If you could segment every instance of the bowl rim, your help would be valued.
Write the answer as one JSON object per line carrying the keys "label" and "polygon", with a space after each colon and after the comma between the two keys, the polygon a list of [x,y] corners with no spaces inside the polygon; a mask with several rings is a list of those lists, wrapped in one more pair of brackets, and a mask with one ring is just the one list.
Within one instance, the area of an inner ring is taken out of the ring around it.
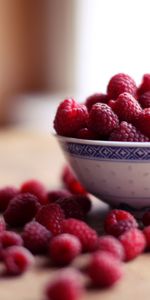
{"label": "bowl rim", "polygon": [[59,141],[80,144],[92,145],[99,146],[123,147],[137,147],[150,148],[150,142],[129,142],[113,141],[95,140],[91,140],[75,138],[62,136],[55,134],[53,134]]}

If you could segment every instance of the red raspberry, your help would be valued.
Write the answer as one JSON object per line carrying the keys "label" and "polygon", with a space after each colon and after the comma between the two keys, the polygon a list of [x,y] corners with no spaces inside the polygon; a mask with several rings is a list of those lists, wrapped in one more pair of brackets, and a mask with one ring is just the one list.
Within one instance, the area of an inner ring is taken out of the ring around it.
{"label": "red raspberry", "polygon": [[2,232],[6,230],[6,224],[4,219],[1,215],[0,218],[0,235],[1,233]]}
{"label": "red raspberry", "polygon": [[118,141],[135,142],[148,142],[149,140],[149,138],[144,135],[138,130],[137,131],[136,127],[131,124],[124,121],[122,121],[119,126],[119,127],[113,130],[109,137],[109,140],[114,141]]}
{"label": "red raspberry", "polygon": [[115,99],[121,94],[125,92],[127,92],[134,96],[136,95],[136,89],[137,91],[136,84],[132,78],[128,75],[121,73],[118,74],[114,75],[110,80],[107,87],[107,92],[110,99]]}
{"label": "red raspberry", "polygon": [[108,107],[109,105],[114,112],[115,110],[115,108],[116,100],[109,100],[108,105]]}
{"label": "red raspberry", "polygon": [[23,245],[23,241],[20,235],[14,232],[10,231],[4,231],[4,232],[0,234],[0,244],[2,245],[2,249],[3,249],[13,246],[21,246]]}
{"label": "red raspberry", "polygon": [[51,237],[51,235],[50,231],[45,228],[44,226],[39,223],[35,221],[31,221],[25,225],[22,235],[22,237],[24,241],[24,246],[29,249],[32,253],[36,254],[40,254],[45,253],[48,248],[48,244]]}
{"label": "red raspberry", "polygon": [[23,273],[33,264],[34,260],[34,259],[32,255],[28,250],[23,247],[19,246],[12,246],[5,250],[4,257],[4,262],[6,269],[7,274],[12,275],[19,275]]}
{"label": "red raspberry", "polygon": [[55,204],[51,204],[41,207],[38,212],[36,216],[36,221],[37,221],[48,229],[53,235],[57,235],[61,233],[62,233],[63,229],[62,227],[63,225],[64,213],[60,206],[59,205],[54,203]]}
{"label": "red raspberry", "polygon": [[59,135],[68,136],[75,136],[76,132],[80,129],[84,127],[86,127],[88,119],[88,112],[86,106],[82,104],[77,104],[75,100],[73,99],[65,99],[59,106],[57,110],[56,115],[54,121],[54,127],[56,131]]}
{"label": "red raspberry", "polygon": [[75,176],[71,169],[70,168],[66,166],[63,171],[62,176],[62,181],[63,181],[65,185],[71,193],[76,194],[83,194],[83,195],[87,194],[86,190],[85,189],[78,180]]}
{"label": "red raspberry", "polygon": [[94,230],[85,223],[85,222],[71,218],[70,219],[64,220],[63,223],[63,232],[65,233],[69,233],[78,237],[82,245],[82,250],[85,252],[89,252],[93,251],[97,248],[98,242],[98,237],[96,231]]}
{"label": "red raspberry", "polygon": [[81,253],[82,248],[80,240],[75,236],[70,234],[65,233],[63,234],[62,234],[53,238],[50,243],[49,247],[49,251],[50,257],[55,264],[59,265],[63,265],[68,264],[76,257]]}
{"label": "red raspberry", "polygon": [[65,218],[72,218],[81,219],[81,220],[85,219],[85,214],[84,212],[77,201],[76,200],[75,198],[74,200],[74,196],[69,196],[71,197],[63,198],[62,198],[56,201],[57,204],[60,205],[60,206],[64,212],[65,216]]}
{"label": "red raspberry", "polygon": [[38,198],[40,203],[44,205],[48,203],[47,195],[47,191],[45,187],[40,181],[36,180],[29,180],[25,182],[24,182],[21,187],[21,191],[22,193],[26,193],[26,192],[30,193],[34,195]]}
{"label": "red raspberry", "polygon": [[145,108],[141,113],[137,121],[137,126],[140,131],[144,134],[150,138],[150,108]]}
{"label": "red raspberry", "polygon": [[11,199],[16,196],[19,192],[17,188],[10,186],[6,186],[8,187],[1,188],[0,191],[0,210],[1,212],[5,211]]}
{"label": "red raspberry", "polygon": [[84,289],[83,288],[83,284],[81,283],[80,276],[81,278],[80,273],[74,270],[64,269],[64,271],[59,272],[59,273],[55,279],[47,285],[46,290],[46,292],[47,300],[78,300],[83,293]]}
{"label": "red raspberry", "polygon": [[93,284],[96,286],[101,287],[107,287],[111,286],[121,279],[123,275],[122,265],[119,260],[116,259],[112,254],[108,252],[100,251],[101,252],[97,252],[92,255],[88,265],[87,268],[87,273],[91,279]]}
{"label": "red raspberry", "polygon": [[128,261],[133,259],[143,252],[146,246],[146,242],[143,232],[135,228],[133,228],[121,235],[119,239],[123,246],[125,251],[125,261]]}
{"label": "red raspberry", "polygon": [[143,231],[146,241],[146,249],[149,250],[150,248],[150,226],[146,226],[148,227],[145,227]]}
{"label": "red raspberry", "polygon": [[143,224],[146,226],[150,225],[150,211],[146,211],[143,216],[142,219]]}
{"label": "red raspberry", "polygon": [[138,226],[138,225],[135,219],[130,213],[123,210],[113,209],[115,210],[111,210],[106,217],[105,221],[104,226],[106,233],[113,235],[117,237],[129,230]]}
{"label": "red raspberry", "polygon": [[52,190],[48,192],[48,200],[50,203],[55,202],[59,199],[61,198],[65,198],[66,197],[71,196],[71,194],[68,190],[64,189],[60,189],[56,190]]}
{"label": "red raspberry", "polygon": [[137,119],[142,111],[142,109],[139,103],[138,102],[131,94],[127,93],[124,93],[119,95],[115,103],[114,110],[115,112],[118,116],[121,122],[122,121],[126,121],[130,123],[135,123]]}
{"label": "red raspberry", "polygon": [[96,103],[98,104],[93,105],[89,115],[89,128],[101,136],[106,136],[110,134],[119,124],[119,121],[117,116],[107,104],[100,103]]}
{"label": "red raspberry", "polygon": [[5,212],[4,211],[4,216],[5,220],[9,225],[14,226],[21,226],[33,219],[38,210],[40,206],[38,199],[35,195],[28,193],[27,193],[18,194],[18,195],[12,199],[7,208]]}
{"label": "red raspberry", "polygon": [[121,261],[123,261],[125,256],[124,249],[122,245],[117,238],[116,238],[112,236],[106,235],[107,236],[103,236],[99,238],[98,246],[98,250],[103,251],[107,251],[111,253],[115,258]]}
{"label": "red raspberry", "polygon": [[139,86],[138,91],[138,95],[140,95],[146,92],[150,91],[150,74],[144,74],[141,85]]}
{"label": "red raspberry", "polygon": [[90,111],[93,105],[97,103],[107,103],[109,99],[108,95],[100,93],[96,93],[94,94],[89,96],[86,100],[85,104],[88,110],[89,111]]}
{"label": "red raspberry", "polygon": [[79,130],[76,135],[76,138],[82,139],[86,139],[91,140],[91,139],[93,140],[98,139],[98,137],[93,131],[88,128],[83,128]]}
{"label": "red raspberry", "polygon": [[143,109],[144,108],[149,108],[150,106],[150,91],[149,91],[147,92],[146,92],[140,96],[138,100],[139,100],[139,102]]}

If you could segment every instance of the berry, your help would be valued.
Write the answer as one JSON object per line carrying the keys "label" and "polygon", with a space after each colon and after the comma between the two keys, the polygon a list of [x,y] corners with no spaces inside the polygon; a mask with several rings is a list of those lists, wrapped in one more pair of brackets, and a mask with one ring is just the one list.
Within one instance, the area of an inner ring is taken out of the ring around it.
{"label": "berry", "polygon": [[0,210],[1,212],[5,211],[11,199],[15,197],[19,192],[17,188],[10,186],[6,186],[8,187],[2,188],[0,190]]}
{"label": "berry", "polygon": [[142,219],[143,224],[146,226],[150,225],[150,211],[146,211],[143,216]]}
{"label": "berry", "polygon": [[149,91],[147,92],[146,92],[139,97],[139,102],[143,109],[144,108],[149,108],[150,106],[150,91]]}
{"label": "berry", "polygon": [[150,226],[146,226],[148,227],[145,227],[143,231],[146,241],[146,249],[149,250],[150,248]]}
{"label": "berry", "polygon": [[29,193],[33,194],[38,198],[40,203],[43,204],[43,205],[48,203],[47,195],[47,191],[45,187],[40,181],[36,180],[29,180],[25,182],[24,182],[21,187],[21,192],[24,193],[28,192]]}
{"label": "berry", "polygon": [[88,119],[88,113],[87,109],[85,105],[76,103],[76,101],[75,100],[70,98],[71,99],[65,99],[59,106],[57,110],[56,115],[54,121],[54,127],[56,131],[59,135],[68,136],[75,136],[76,132],[80,129],[84,127],[86,127]]}
{"label": "berry", "polygon": [[98,246],[98,250],[103,251],[107,251],[111,253],[115,258],[121,261],[123,261],[125,256],[124,249],[122,245],[117,238],[116,238],[112,236],[106,235],[107,236],[103,236],[99,238]]}
{"label": "berry", "polygon": [[101,251],[93,254],[91,257],[87,267],[87,273],[95,286],[102,287],[107,287],[111,286],[116,283],[119,279],[121,279],[123,274],[122,265],[119,260],[118,260],[112,255],[108,252]]}
{"label": "berry", "polygon": [[114,75],[110,80],[107,87],[107,92],[110,99],[115,99],[121,94],[125,92],[127,92],[134,96],[136,95],[136,84],[132,78],[128,75],[121,73]]}
{"label": "berry", "polygon": [[48,200],[50,203],[55,202],[58,200],[58,199],[67,197],[71,195],[71,194],[68,190],[64,189],[59,189],[57,190],[52,190],[48,192]]}
{"label": "berry", "polygon": [[123,210],[113,209],[115,210],[112,210],[107,214],[104,225],[105,230],[107,234],[113,235],[117,237],[124,233],[132,228],[136,228],[138,225],[135,219],[130,213]]}
{"label": "berry", "polygon": [[88,110],[89,111],[90,111],[93,105],[97,103],[107,103],[109,99],[108,96],[108,95],[100,93],[96,93],[92,95],[87,98],[85,104]]}
{"label": "berry", "polygon": [[139,103],[138,102],[131,94],[127,93],[123,93],[119,95],[115,103],[114,110],[115,112],[118,116],[121,122],[122,121],[126,121],[134,124],[142,111],[142,109]]}
{"label": "berry", "polygon": [[114,112],[116,100],[109,100],[108,105],[108,107],[109,105]]}
{"label": "berry", "polygon": [[141,95],[146,92],[150,91],[150,74],[144,74],[141,85],[139,86],[138,91],[138,95]]}
{"label": "berry", "polygon": [[4,219],[3,216],[0,216],[0,235],[1,233],[2,232],[6,230],[6,224]]}
{"label": "berry", "polygon": [[40,206],[38,199],[35,195],[28,193],[27,193],[18,194],[18,195],[12,199],[7,208],[5,212],[4,211],[4,216],[5,220],[9,225],[14,226],[21,226],[33,219],[38,210]]}
{"label": "berry", "polygon": [[65,233],[69,233],[76,236],[80,241],[82,245],[82,250],[85,252],[89,252],[93,251],[97,248],[98,242],[98,237],[96,231],[94,230],[90,227],[84,222],[76,219],[70,218],[71,219],[64,220],[63,223],[63,232]]}
{"label": "berry", "polygon": [[89,128],[101,136],[106,136],[108,135],[119,125],[119,121],[117,116],[107,104],[100,103],[96,103],[98,104],[93,105],[89,115]]}
{"label": "berry", "polygon": [[48,229],[53,235],[57,235],[61,233],[62,233],[63,229],[62,226],[64,217],[64,213],[60,206],[58,204],[54,203],[55,204],[51,204],[41,207],[38,212],[36,216],[36,221],[37,221]]}
{"label": "berry", "polygon": [[20,235],[14,232],[10,231],[4,231],[4,232],[0,234],[0,244],[2,245],[2,249],[3,249],[13,246],[21,246],[23,245],[23,241]]}
{"label": "berry", "polygon": [[83,194],[83,195],[87,194],[86,190],[85,189],[78,180],[75,176],[71,169],[67,166],[66,166],[63,171],[62,176],[62,181],[63,181],[65,185],[71,193],[76,194]]}
{"label": "berry", "polygon": [[47,283],[46,292],[47,300],[78,300],[83,293],[84,289],[83,290],[83,285],[81,282],[80,277],[80,273],[74,270],[64,269],[64,271],[59,272],[59,273],[55,279],[53,279],[53,281],[48,284]]}
{"label": "berry", "polygon": [[49,247],[49,251],[50,257],[55,264],[59,265],[63,265],[68,264],[76,257],[81,253],[82,248],[80,240],[75,236],[70,234],[65,233],[63,234],[62,234],[53,238],[50,243]]}
{"label": "berry", "polygon": [[137,126],[140,131],[144,134],[150,138],[150,108],[147,108],[143,109],[143,110],[139,116],[137,120]]}
{"label": "berry", "polygon": [[110,135],[109,138],[109,140],[114,141],[118,141],[135,142],[148,142],[149,140],[149,138],[144,135],[138,130],[137,131],[136,127],[131,124],[124,121],[122,121],[118,127],[119,128],[114,129]]}
{"label": "berry", "polygon": [[120,236],[120,241],[122,244],[124,248],[125,254],[125,261],[128,261],[133,259],[143,252],[146,246],[146,242],[143,232],[135,228],[133,228],[131,229]]}
{"label": "berry", "polygon": [[28,250],[23,247],[19,246],[13,246],[6,249],[3,258],[4,258],[4,262],[6,269],[7,274],[12,275],[19,275],[23,273],[33,264],[34,260],[33,256],[32,255]]}
{"label": "berry", "polygon": [[24,246],[28,249],[33,253],[36,254],[41,254],[46,252],[48,248],[48,244],[50,240],[51,236],[51,235],[50,231],[45,228],[44,226],[39,223],[35,221],[31,221],[25,225],[22,235],[23,240],[24,242]]}
{"label": "berry", "polygon": [[76,136],[77,138],[82,139],[87,139],[91,140],[91,139],[95,140],[93,139],[98,139],[98,137],[93,131],[88,128],[84,128],[80,129],[78,132],[77,130]]}

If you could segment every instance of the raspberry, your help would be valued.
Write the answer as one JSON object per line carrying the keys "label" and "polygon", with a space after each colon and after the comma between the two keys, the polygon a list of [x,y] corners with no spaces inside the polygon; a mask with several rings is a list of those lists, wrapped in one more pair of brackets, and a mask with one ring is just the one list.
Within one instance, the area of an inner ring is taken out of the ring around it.
{"label": "raspberry", "polygon": [[3,249],[13,246],[21,246],[23,245],[23,241],[20,235],[14,232],[10,231],[4,231],[4,232],[0,234],[0,244],[2,245],[2,249]]}
{"label": "raspberry", "polygon": [[53,279],[53,281],[47,284],[46,291],[47,300],[78,300],[83,293],[84,289],[83,288],[83,284],[81,283],[80,276],[81,278],[80,273],[74,270],[64,269],[64,271],[59,272],[59,273],[55,279]]}
{"label": "raspberry", "polygon": [[128,75],[121,73],[114,75],[110,80],[107,87],[107,92],[110,99],[115,99],[121,94],[125,92],[127,92],[134,96],[136,95],[136,84],[132,78]]}
{"label": "raspberry", "polygon": [[129,230],[138,226],[138,225],[134,217],[128,212],[121,210],[113,209],[115,210],[111,210],[106,217],[105,221],[104,226],[106,233],[113,235],[117,237]]}
{"label": "raspberry", "polygon": [[146,249],[149,250],[150,248],[150,226],[146,226],[148,227],[145,227],[143,231],[146,241]]}
{"label": "raspberry", "polygon": [[96,231],[94,230],[85,223],[85,222],[71,218],[70,219],[64,220],[63,223],[63,232],[65,233],[69,233],[78,237],[82,245],[82,250],[85,252],[89,252],[93,251],[97,248],[98,242],[98,237]]}
{"label": "raspberry", "polygon": [[6,230],[6,224],[4,219],[1,215],[0,218],[0,235],[1,233],[2,232]]}
{"label": "raspberry", "polygon": [[87,98],[85,104],[88,110],[89,111],[90,111],[93,105],[97,103],[107,103],[109,99],[108,95],[100,93],[96,93],[92,95]]}
{"label": "raspberry", "polygon": [[12,246],[5,250],[4,257],[4,262],[6,269],[7,274],[12,275],[19,275],[23,273],[33,264],[34,260],[34,259],[32,255],[28,250],[23,247],[19,246]]}
{"label": "raspberry", "polygon": [[119,240],[112,236],[108,236],[110,235],[106,236],[103,236],[99,238],[98,249],[98,250],[103,251],[107,251],[111,253],[115,258],[121,261],[123,261],[125,256],[124,249],[122,245],[119,241]]}
{"label": "raspberry", "polygon": [[24,182],[21,187],[21,191],[22,193],[26,193],[26,192],[30,193],[34,195],[38,198],[40,203],[44,205],[48,203],[47,194],[46,188],[45,187],[40,181],[36,180],[29,180],[25,182]]}
{"label": "raspberry", "polygon": [[115,112],[118,116],[121,122],[122,121],[126,121],[130,123],[135,123],[137,119],[142,111],[142,109],[139,103],[138,102],[131,94],[127,93],[124,93],[119,95],[115,103],[114,110]]}
{"label": "raspberry", "polygon": [[75,100],[73,99],[65,99],[59,106],[57,110],[56,115],[54,121],[54,127],[56,131],[59,135],[68,136],[75,136],[76,132],[80,129],[84,127],[86,127],[88,119],[88,112],[86,106],[81,104],[77,104]]}
{"label": "raspberry", "polygon": [[121,235],[119,239],[123,246],[125,251],[125,261],[128,261],[133,259],[143,252],[146,246],[146,242],[143,232],[135,228],[133,228]]}
{"label": "raspberry", "polygon": [[37,254],[42,254],[46,252],[48,248],[48,244],[50,240],[51,236],[51,235],[50,231],[45,228],[44,226],[39,223],[35,221],[31,221],[25,225],[22,235],[23,240],[24,242],[24,246],[32,252],[32,253]]}
{"label": "raspberry", "polygon": [[80,206],[76,200],[74,200],[74,196],[70,197],[64,198],[62,198],[56,201],[57,204],[60,205],[60,206],[64,212],[65,216],[65,218],[74,218],[83,220],[85,217],[85,215],[83,211]]}
{"label": "raspberry", "polygon": [[149,140],[149,138],[144,135],[138,130],[137,131],[136,127],[131,124],[124,121],[122,121],[119,126],[119,127],[113,130],[109,137],[109,140],[114,141],[118,141],[135,142],[148,142]]}
{"label": "raspberry", "polygon": [[9,225],[14,226],[21,226],[33,219],[33,218],[37,212],[40,206],[38,199],[35,195],[28,193],[27,193],[18,194],[18,195],[12,199],[7,208],[5,212],[4,211],[4,216],[5,220]]}
{"label": "raspberry", "polygon": [[16,196],[19,192],[17,188],[10,186],[6,186],[8,187],[2,188],[0,190],[0,210],[1,212],[5,211],[11,199]]}
{"label": "raspberry", "polygon": [[108,105],[108,107],[109,105],[114,112],[116,101],[117,100],[109,100]]}
{"label": "raspberry", "polygon": [[149,108],[150,106],[150,91],[149,91],[147,92],[146,92],[139,97],[139,102],[143,109],[144,108]]}
{"label": "raspberry", "polygon": [[119,124],[119,121],[117,116],[107,104],[100,103],[96,103],[98,104],[93,105],[89,115],[89,128],[101,136],[105,136],[110,134]]}
{"label": "raspberry", "polygon": [[63,223],[64,215],[63,211],[59,205],[54,203],[55,204],[51,204],[41,207],[38,212],[36,216],[36,221],[37,221],[48,229],[53,235],[57,235],[61,233],[62,233],[63,229],[62,227]]}
{"label": "raspberry", "polygon": [[71,194],[68,190],[64,189],[60,189],[58,190],[52,190],[48,192],[48,200],[50,203],[55,202],[58,200],[58,199],[67,197],[71,195]]}
{"label": "raspberry", "polygon": [[150,225],[150,211],[146,211],[143,216],[142,219],[143,224],[146,226]]}
{"label": "raspberry", "polygon": [[119,279],[121,279],[123,274],[122,265],[119,260],[118,260],[112,255],[108,252],[100,251],[101,252],[97,252],[92,255],[88,265],[87,268],[87,273],[95,286],[102,287],[107,287],[111,286],[116,283]]}
{"label": "raspberry", "polygon": [[70,234],[65,233],[63,234],[62,234],[53,238],[50,243],[49,250],[50,257],[55,264],[59,265],[63,265],[68,264],[76,257],[81,253],[82,248],[80,240],[75,236]]}
{"label": "raspberry", "polygon": [[93,139],[91,140],[98,139],[98,137],[93,131],[88,128],[84,128],[80,129],[78,132],[77,130],[76,136],[77,138],[82,139],[88,139],[90,140]]}
{"label": "raspberry", "polygon": [[138,119],[137,120],[137,126],[140,131],[144,134],[150,138],[150,108],[145,108],[141,113]]}
{"label": "raspberry", "polygon": [[150,74],[144,74],[141,85],[139,86],[138,91],[139,96],[140,95],[146,92],[150,91]]}
{"label": "raspberry", "polygon": [[66,166],[63,171],[62,176],[62,181],[63,181],[65,185],[71,193],[76,194],[83,194],[83,195],[87,194],[87,193],[85,189],[78,180],[73,173],[70,168]]}

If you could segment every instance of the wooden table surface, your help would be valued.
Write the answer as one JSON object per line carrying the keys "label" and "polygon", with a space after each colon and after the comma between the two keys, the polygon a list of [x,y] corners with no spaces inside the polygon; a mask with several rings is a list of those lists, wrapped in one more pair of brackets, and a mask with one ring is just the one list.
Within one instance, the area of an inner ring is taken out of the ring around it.
{"label": "wooden table surface", "polygon": [[[50,188],[56,187],[60,186],[59,176],[65,161],[61,152],[54,138],[46,135],[45,136],[27,132],[12,130],[10,131],[4,131],[0,132],[0,185],[13,184],[17,186],[24,180],[31,178],[37,178],[41,180]],[[150,254],[144,254],[135,260],[125,265],[124,266],[124,279],[114,287],[108,290],[97,291],[92,290],[85,294],[83,299],[88,300],[96,300],[100,299],[107,300],[126,300],[131,299],[142,300],[140,299],[149,300],[150,298]],[[5,278],[1,277],[0,288],[0,300],[43,300],[43,289],[48,280],[52,277],[57,270],[51,268],[43,258],[36,258],[36,263],[34,267],[24,275],[16,278]],[[84,258],[86,261],[86,257],[79,257],[73,264],[77,266],[84,263]],[[99,204],[97,216],[97,220],[99,218],[103,209],[103,205]]]}

